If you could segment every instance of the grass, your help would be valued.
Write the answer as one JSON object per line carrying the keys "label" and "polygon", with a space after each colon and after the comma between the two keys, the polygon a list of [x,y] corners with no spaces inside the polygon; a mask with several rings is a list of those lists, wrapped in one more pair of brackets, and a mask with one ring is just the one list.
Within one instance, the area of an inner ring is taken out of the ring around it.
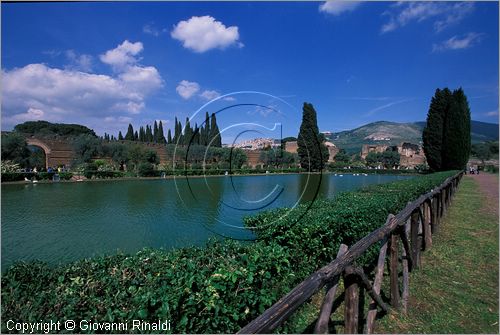
{"label": "grass", "polygon": [[439,232],[434,238],[432,248],[423,253],[422,268],[412,273],[410,277],[410,301],[407,315],[392,310],[389,315],[377,321],[376,331],[380,333],[499,333],[499,309],[498,304],[499,298],[499,239],[498,214],[486,205],[489,201],[481,191],[473,178],[465,177],[442,224]]}

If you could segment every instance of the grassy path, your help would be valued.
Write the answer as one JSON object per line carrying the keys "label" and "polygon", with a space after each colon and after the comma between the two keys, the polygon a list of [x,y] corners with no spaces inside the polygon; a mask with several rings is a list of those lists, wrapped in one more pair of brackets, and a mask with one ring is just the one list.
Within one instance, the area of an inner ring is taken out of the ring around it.
{"label": "grassy path", "polygon": [[499,305],[499,259],[498,176],[489,174],[464,177],[454,200],[442,224],[439,232],[434,238],[432,248],[423,254],[422,268],[412,273],[410,279],[410,301],[407,315],[394,312],[378,321],[376,331],[380,333],[499,333]]}

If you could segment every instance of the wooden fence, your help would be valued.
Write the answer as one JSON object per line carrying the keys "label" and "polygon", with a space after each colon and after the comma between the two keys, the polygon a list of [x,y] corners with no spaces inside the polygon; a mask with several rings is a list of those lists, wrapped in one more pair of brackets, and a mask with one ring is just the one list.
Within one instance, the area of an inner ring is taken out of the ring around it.
{"label": "wooden fence", "polygon": [[[344,311],[345,333],[373,332],[374,324],[378,308],[386,312],[391,308],[406,310],[409,296],[409,272],[421,266],[420,253],[432,246],[432,235],[438,230],[441,219],[446,212],[463,174],[460,172],[444,181],[439,187],[411,202],[398,214],[388,216],[386,224],[355,243],[350,249],[345,245],[340,246],[336,259],[311,275],[258,317],[240,330],[238,334],[255,333],[270,333],[284,322],[305,302],[326,285],[326,292],[315,327],[315,333],[328,333],[328,325],[340,277],[344,279]],[[362,268],[355,266],[354,262],[369,248],[379,242],[381,246],[377,264],[375,268],[372,282]],[[388,257],[390,288],[390,305],[385,302],[381,294],[381,288],[386,257]],[[360,306],[360,288],[364,289],[371,298],[366,315],[366,323],[361,325],[359,312],[365,313]],[[402,272],[402,282],[399,278],[400,268]],[[401,249],[399,243],[403,244]]]}

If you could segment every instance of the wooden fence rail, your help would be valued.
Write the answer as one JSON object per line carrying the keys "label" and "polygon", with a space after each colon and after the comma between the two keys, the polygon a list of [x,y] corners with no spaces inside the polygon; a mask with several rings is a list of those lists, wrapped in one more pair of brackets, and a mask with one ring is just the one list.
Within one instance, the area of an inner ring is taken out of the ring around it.
{"label": "wooden fence rail", "polygon": [[[388,311],[389,305],[381,298],[381,288],[386,258],[389,257],[390,300],[390,308],[407,310],[409,294],[409,272],[420,267],[420,252],[432,246],[432,234],[437,232],[442,218],[451,203],[452,198],[464,173],[460,172],[446,179],[440,186],[421,196],[413,202],[409,202],[405,208],[395,215],[389,214],[386,224],[363,238],[349,248],[343,244],[339,249],[336,259],[311,275],[258,317],[240,330],[238,334],[257,333],[270,333],[285,321],[305,302],[326,285],[327,290],[314,331],[318,333],[327,333],[330,317],[339,279],[343,276],[345,292],[344,311],[345,333],[357,333],[361,331],[372,334],[378,306],[383,311]],[[372,283],[362,268],[354,267],[354,262],[369,248],[380,241],[381,246],[373,281]],[[366,325],[361,329],[359,314],[360,288],[365,290],[371,299],[366,317]],[[402,271],[401,291],[399,277],[400,267]]]}

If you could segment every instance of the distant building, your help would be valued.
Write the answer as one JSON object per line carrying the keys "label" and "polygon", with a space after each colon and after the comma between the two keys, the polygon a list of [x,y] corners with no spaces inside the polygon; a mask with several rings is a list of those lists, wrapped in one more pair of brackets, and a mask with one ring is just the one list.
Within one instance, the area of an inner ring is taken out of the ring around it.
{"label": "distant building", "polygon": [[[424,152],[420,145],[404,142],[397,146],[397,150],[400,155],[400,166],[402,167],[413,168],[418,165],[426,164],[426,160]],[[366,144],[362,146],[361,157],[365,160],[369,152],[381,153],[386,151],[390,146],[388,145],[378,145]]]}
{"label": "distant building", "polygon": [[290,141],[285,143],[285,151],[291,153],[297,153],[297,147],[298,149],[297,141]]}
{"label": "distant building", "polygon": [[327,141],[325,143],[326,148],[327,147],[329,154],[328,163],[332,163],[335,161],[334,158],[340,150],[339,149],[336,145],[331,142]]}

